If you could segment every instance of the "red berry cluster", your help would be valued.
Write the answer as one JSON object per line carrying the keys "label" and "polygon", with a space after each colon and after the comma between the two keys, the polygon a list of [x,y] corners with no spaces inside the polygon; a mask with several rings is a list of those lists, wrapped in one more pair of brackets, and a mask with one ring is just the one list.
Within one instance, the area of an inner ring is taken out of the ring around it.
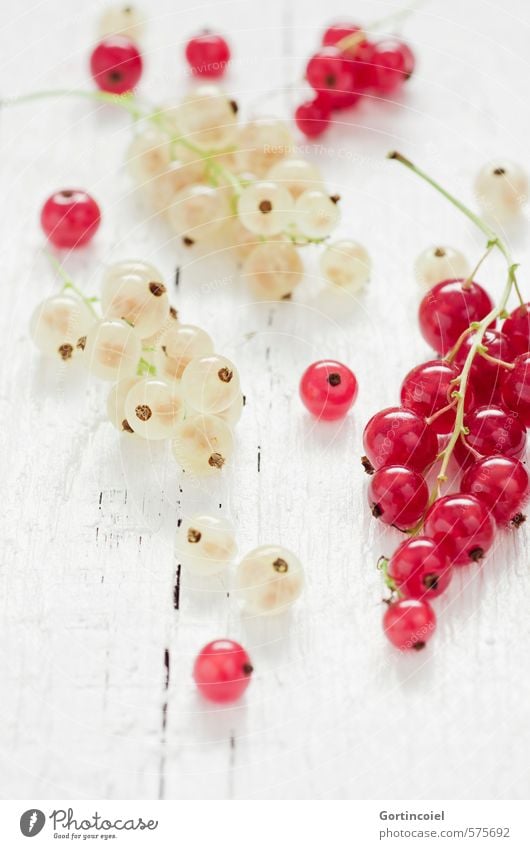
{"label": "red berry cluster", "polygon": [[315,97],[299,106],[294,115],[298,127],[308,138],[315,138],[322,134],[329,124],[333,111],[339,111],[357,104],[364,94],[384,97],[394,94],[411,75],[414,69],[414,56],[409,46],[400,40],[389,38],[376,42],[370,41],[358,25],[351,23],[338,23],[326,28],[322,38],[322,46],[309,60],[306,70],[306,79],[315,92]]}
{"label": "red berry cluster", "polygon": [[[393,595],[383,619],[386,637],[400,649],[422,648],[433,633],[437,621],[429,602],[447,588],[454,568],[481,560],[493,543],[496,525],[520,524],[524,519],[520,511],[529,488],[529,476],[520,459],[526,446],[526,427],[530,426],[530,304],[522,304],[506,317],[499,331],[493,319],[470,363],[465,395],[459,394],[463,366],[473,345],[474,332],[494,308],[488,294],[477,282],[462,279],[439,282],[422,300],[418,311],[421,334],[437,353],[437,357],[410,370],[401,384],[400,406],[379,411],[369,421],[364,431],[365,469],[372,475],[367,493],[374,517],[410,534],[389,559],[382,558],[380,564]],[[435,496],[430,498],[425,475],[441,456],[459,425],[456,420],[458,398],[464,401],[463,427],[459,429],[452,453],[460,467],[459,491],[441,497],[440,485],[448,478],[446,474],[439,475]]]}

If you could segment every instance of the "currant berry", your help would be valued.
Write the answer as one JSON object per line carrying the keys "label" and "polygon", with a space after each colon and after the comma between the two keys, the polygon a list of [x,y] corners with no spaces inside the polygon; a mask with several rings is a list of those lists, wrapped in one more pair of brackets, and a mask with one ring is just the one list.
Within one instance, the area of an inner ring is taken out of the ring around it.
{"label": "currant berry", "polygon": [[306,70],[306,77],[309,84],[318,92],[345,92],[351,88],[351,76],[347,61],[345,61],[343,53],[336,46],[329,46],[322,49],[312,56],[308,63]]}
{"label": "currant berry", "polygon": [[[446,434],[452,430],[455,418],[456,400],[450,395],[459,388],[454,382],[460,372],[456,367],[441,360],[431,360],[412,369],[404,378],[401,388],[401,404],[405,408],[413,411],[421,417],[427,419],[432,419],[430,426],[437,434]],[[472,407],[470,392],[466,398],[467,406]],[[451,404],[451,409],[441,412]]]}
{"label": "currant berry", "polygon": [[392,465],[380,467],[371,478],[368,489],[368,499],[373,516],[386,524],[392,525],[401,530],[405,530],[414,526],[421,518],[427,507],[429,496],[427,484],[421,474],[403,466]]}
{"label": "currant berry", "polygon": [[270,237],[278,234],[286,230],[292,217],[293,199],[287,189],[278,184],[271,181],[256,181],[242,190],[238,200],[238,213],[242,224],[250,231],[260,236]]}
{"label": "currant berry", "polygon": [[272,241],[261,243],[254,247],[244,261],[242,269],[242,278],[247,282],[258,297],[271,300],[278,300],[288,298],[303,278],[304,268],[299,253],[291,242]]}
{"label": "currant berry", "polygon": [[337,196],[330,196],[321,190],[310,190],[302,193],[297,199],[294,206],[294,219],[297,230],[300,234],[310,239],[320,240],[327,237],[337,225],[340,218],[340,211]]}
{"label": "currant berry", "polygon": [[464,493],[455,493],[441,498],[434,502],[427,513],[424,525],[425,534],[435,540],[448,555],[452,565],[459,566],[482,559],[493,543],[495,531],[495,524],[487,506],[475,496]]}
{"label": "currant berry", "polygon": [[294,145],[293,138],[289,126],[281,120],[270,118],[264,118],[252,121],[243,126],[238,135],[238,150],[236,154],[236,162],[240,172],[249,172],[260,178],[265,176],[276,163],[286,158],[293,149]]}
{"label": "currant berry", "polygon": [[484,503],[499,524],[504,524],[511,520],[517,523],[520,509],[528,494],[529,486],[529,479],[527,471],[520,461],[511,457],[497,455],[479,460],[470,465],[463,477],[461,483],[462,491],[473,495]]}
{"label": "currant berry", "polygon": [[525,303],[515,308],[502,325],[502,332],[509,341],[510,347],[513,355],[523,354],[530,351],[530,303]]}
{"label": "currant berry", "polygon": [[91,373],[104,380],[120,380],[131,375],[136,371],[141,354],[141,338],[125,321],[104,319],[93,324],[83,340],[84,352],[83,361]]}
{"label": "currant berry", "polygon": [[417,258],[415,264],[415,273],[417,281],[429,289],[437,283],[457,278],[467,278],[471,271],[468,261],[461,252],[451,247],[439,245],[425,249]]}
{"label": "currant berry", "polygon": [[358,390],[358,384],[355,376],[349,368],[337,361],[329,360],[322,360],[314,363],[307,368],[301,379],[299,388],[301,400],[310,413],[319,419],[332,420],[343,418],[352,406],[357,396]]}
{"label": "currant berry", "polygon": [[346,289],[353,294],[361,290],[369,279],[371,270],[371,260],[369,254],[363,246],[351,240],[340,240],[328,246],[320,256],[320,269],[329,283],[341,289]]}
{"label": "currant berry", "polygon": [[113,35],[105,38],[96,46],[91,55],[90,64],[92,76],[98,88],[109,93],[120,94],[132,91],[139,81],[142,74],[143,65],[141,55],[134,42],[122,35]]}
{"label": "currant berry", "polygon": [[214,353],[214,346],[211,337],[201,328],[191,325],[183,325],[176,323],[164,331],[157,343],[157,351],[155,355],[155,364],[164,379],[179,381],[185,369],[192,359],[209,355]]}
{"label": "currant berry", "polygon": [[157,272],[151,275],[149,279],[145,280],[145,269],[149,265],[140,262],[126,261],[109,268],[103,280],[101,303],[104,318],[122,319],[132,326],[143,339],[150,337],[158,331],[166,321],[169,310],[169,301],[166,288],[160,279],[161,275]]}
{"label": "currant berry", "polygon": [[107,414],[110,421],[115,428],[122,433],[133,437],[135,433],[126,418],[125,409],[125,401],[130,391],[140,378],[134,377],[125,378],[114,385],[109,394],[107,400]]}
{"label": "currant berry", "polygon": [[138,41],[142,35],[145,27],[145,20],[143,14],[134,6],[128,4],[123,6],[114,6],[105,10],[100,19],[99,26],[99,34],[101,38],[113,35],[119,35],[124,36],[134,41]]}
{"label": "currant berry", "polygon": [[133,178],[142,186],[149,183],[153,178],[166,172],[171,163],[171,144],[167,134],[154,127],[150,127],[140,132],[136,133],[131,142],[126,154],[126,163]]}
{"label": "currant berry", "polygon": [[[425,295],[420,304],[419,311],[420,330],[424,338],[436,352],[443,355],[447,354],[471,323],[481,321],[494,307],[488,294],[479,284],[461,279],[443,281],[437,284]],[[494,326],[494,320],[490,326]]]}
{"label": "currant berry", "polygon": [[423,649],[436,628],[436,618],[433,610],[427,601],[413,598],[408,598],[396,601],[389,605],[384,613],[383,624],[385,634],[391,643],[402,651]]}
{"label": "currant berry", "polygon": [[399,407],[391,407],[383,410],[375,414],[366,425],[363,436],[364,449],[368,460],[374,469],[387,465],[402,465],[421,472],[433,462],[438,452],[438,442],[435,432],[425,424],[424,419],[412,411]]}
{"label": "currant berry", "polygon": [[316,138],[323,134],[330,124],[331,118],[331,104],[329,98],[318,96],[312,100],[307,101],[299,105],[295,112],[295,121],[298,128],[303,134],[309,138]]}
{"label": "currant berry", "polygon": [[361,32],[361,27],[355,24],[348,22],[338,22],[331,25],[324,31],[322,38],[322,46],[335,46],[340,41],[356,33]]}
{"label": "currant berry", "polygon": [[518,214],[528,198],[529,185],[526,173],[520,166],[507,160],[501,160],[485,164],[477,176],[475,183],[475,193],[479,204],[483,212],[501,221],[509,220]]}
{"label": "currant berry", "polygon": [[519,420],[526,428],[530,427],[530,353],[526,353],[518,356],[514,361],[514,369],[506,372],[502,388],[502,398],[504,405],[518,416]]}
{"label": "currant berry", "polygon": [[172,444],[173,453],[177,462],[186,473],[201,476],[217,475],[233,454],[234,446],[234,439],[232,429],[221,417],[214,415],[199,415],[188,417],[178,425]]}
{"label": "currant berry", "polygon": [[197,412],[207,414],[220,412],[225,409],[240,396],[241,392],[239,377],[236,366],[228,359],[217,354],[192,358],[182,374],[181,385],[183,396],[187,405]]}
{"label": "currant berry", "polygon": [[176,433],[179,424],[184,419],[185,409],[180,389],[175,383],[153,378],[146,378],[136,382],[127,395],[125,402],[125,417],[129,425],[138,436],[148,440],[158,440],[170,438]]}
{"label": "currant berry", "polygon": [[408,598],[429,600],[442,594],[450,583],[452,572],[447,554],[437,542],[430,537],[422,536],[417,536],[403,542],[394,553],[388,562],[387,573],[398,592]]}
{"label": "currant berry", "polygon": [[[508,372],[506,368],[498,363],[494,363],[477,353],[471,366],[468,385],[472,388],[475,406],[494,405],[501,403],[501,392],[503,383]],[[502,333],[495,330],[487,330],[482,337],[482,344],[487,350],[487,355],[497,360],[505,362],[511,362],[513,358],[511,347],[508,338]],[[462,343],[453,361],[459,366],[463,366],[467,356],[475,340],[474,335],[470,334]],[[469,409],[473,405],[469,404]]]}
{"label": "currant berry", "polygon": [[42,208],[40,219],[42,228],[49,241],[57,248],[78,248],[88,243],[95,234],[100,225],[101,215],[99,207],[95,200],[85,191],[76,189],[65,189],[54,193],[47,199]]}
{"label": "currant berry", "polygon": [[249,656],[242,646],[236,642],[228,639],[218,639],[207,644],[201,651],[197,657],[194,665],[193,676],[198,689],[202,696],[211,701],[219,703],[227,703],[235,701],[240,698],[248,687],[253,669]]}
{"label": "currant berry", "polygon": [[396,39],[388,39],[376,43],[372,58],[374,79],[373,84],[378,93],[387,94],[394,92],[412,75],[415,64],[414,54],[406,44]]}
{"label": "currant berry", "polygon": [[82,348],[77,345],[79,339],[84,337],[94,322],[94,317],[81,300],[67,294],[59,294],[46,299],[35,308],[30,323],[30,334],[35,344],[42,354],[53,356],[64,362],[70,362],[75,355],[81,352]]}
{"label": "currant berry", "polygon": [[218,412],[216,415],[231,426],[235,426],[241,417],[245,402],[244,396],[241,394],[226,408]]}
{"label": "currant berry", "polygon": [[238,118],[238,108],[237,103],[226,95],[221,89],[214,85],[201,85],[188,95],[184,99],[176,110],[175,118],[181,134],[190,142],[205,150],[220,150],[230,145],[234,142],[237,130]]}
{"label": "currant berry", "polygon": [[464,442],[461,438],[456,444],[454,453],[456,458],[462,467],[466,467],[472,462],[483,457],[500,454],[511,457],[520,457],[524,451],[526,444],[526,431],[515,413],[511,413],[499,406],[490,405],[476,408],[466,415],[464,422],[467,429]]}
{"label": "currant berry", "polygon": [[230,216],[230,208],[228,199],[225,193],[218,188],[203,184],[195,184],[184,188],[175,196],[168,212],[169,223],[173,228],[185,241],[185,245],[191,245],[199,241],[205,242],[215,234]]}
{"label": "currant berry", "polygon": [[245,612],[250,615],[276,614],[285,610],[298,598],[302,591],[304,580],[302,564],[295,554],[285,548],[275,545],[264,545],[249,552],[238,565],[236,576],[236,586],[238,595],[244,606]]}
{"label": "currant berry", "polygon": [[193,75],[198,77],[217,78],[224,74],[230,58],[230,49],[225,39],[217,34],[206,30],[188,40],[185,50],[185,56]]}
{"label": "currant berry", "polygon": [[279,184],[286,189],[293,198],[298,198],[305,190],[311,190],[320,189],[322,185],[322,176],[317,166],[304,159],[284,159],[274,165],[268,173],[267,179]]}
{"label": "currant berry", "polygon": [[222,518],[203,515],[198,515],[182,522],[177,532],[175,549],[177,558],[184,567],[195,574],[205,576],[211,576],[223,572],[236,557],[237,549],[233,528],[229,522]]}

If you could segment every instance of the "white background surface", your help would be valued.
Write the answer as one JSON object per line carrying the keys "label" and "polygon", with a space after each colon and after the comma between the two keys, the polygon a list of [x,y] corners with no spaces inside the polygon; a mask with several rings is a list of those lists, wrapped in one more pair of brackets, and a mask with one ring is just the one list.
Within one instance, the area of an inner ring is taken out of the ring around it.
{"label": "white background surface", "polygon": [[[461,570],[446,598],[438,604],[439,630],[428,650],[408,658],[391,651],[381,632],[382,584],[374,562],[397,543],[396,532],[383,533],[369,515],[359,460],[363,424],[376,409],[395,403],[402,375],[428,353],[414,321],[419,292],[411,270],[416,253],[429,244],[446,240],[478,259],[482,238],[442,200],[383,155],[395,146],[425,166],[469,202],[474,173],[490,156],[509,156],[529,168],[528,51],[530,15],[525,1],[456,3],[431,0],[403,28],[418,55],[418,71],[399,102],[365,102],[358,111],[343,114],[311,155],[343,198],[341,233],[363,241],[373,255],[374,273],[368,291],[348,306],[322,295],[313,254],[306,255],[308,275],[291,302],[272,306],[251,302],[227,259],[189,260],[162,222],[149,218],[120,162],[130,137],[129,120],[117,111],[70,99],[1,111],[0,120],[2,307],[0,312],[2,443],[2,553],[0,565],[0,795],[13,798],[527,798],[529,790],[528,527],[501,536],[482,569]],[[36,303],[59,286],[43,255],[37,212],[51,190],[70,185],[86,187],[102,204],[104,222],[91,248],[65,258],[66,268],[87,292],[96,293],[105,263],[135,255],[162,267],[183,320],[203,325],[241,369],[248,404],[238,429],[237,459],[218,488],[189,489],[164,447],[126,444],[104,418],[106,387],[89,381],[85,372],[56,372],[39,358],[28,339],[27,320]],[[326,21],[342,15],[368,22],[395,8],[391,2],[212,2],[193,7],[180,0],[151,2],[142,93],[154,101],[180,96],[188,85],[180,50],[190,33],[206,24],[223,27],[236,57],[225,85],[241,103],[243,115],[291,112],[304,87],[297,81]],[[179,611],[173,605],[176,564],[172,546],[178,518],[198,510],[222,513],[235,523],[242,554],[259,543],[281,542],[299,553],[307,569],[307,591],[289,616],[275,621],[245,621],[222,581],[207,589],[181,579]],[[86,64],[100,4],[54,0],[9,4],[4,0],[0,25],[1,90],[4,96],[49,87],[90,87]],[[232,709],[216,710],[199,699],[190,680],[193,657],[205,642],[230,635],[247,645],[257,672],[244,700]],[[358,375],[361,391],[354,411],[342,424],[314,424],[296,397],[299,375],[310,361],[329,356],[348,362]],[[530,298],[526,221],[511,245],[522,263],[521,283]],[[503,282],[502,265],[493,260],[481,278],[497,293]],[[176,263],[182,264],[181,286],[172,289]],[[169,688],[164,690],[166,649],[170,666]]]}

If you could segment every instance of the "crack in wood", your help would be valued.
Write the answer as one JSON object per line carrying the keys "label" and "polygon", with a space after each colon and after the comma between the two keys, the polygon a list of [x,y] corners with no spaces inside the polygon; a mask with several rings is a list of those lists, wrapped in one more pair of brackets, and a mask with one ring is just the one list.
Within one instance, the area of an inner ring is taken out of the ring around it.
{"label": "crack in wood", "polygon": [[176,572],[176,577],[174,586],[173,591],[173,606],[175,610],[179,610],[180,596],[180,588],[181,568],[181,564],[178,564]]}

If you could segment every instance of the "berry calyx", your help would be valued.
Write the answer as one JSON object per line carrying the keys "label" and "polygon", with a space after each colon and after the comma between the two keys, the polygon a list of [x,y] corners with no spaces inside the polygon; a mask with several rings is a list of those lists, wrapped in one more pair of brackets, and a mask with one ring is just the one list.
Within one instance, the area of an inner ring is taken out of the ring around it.
{"label": "berry calyx", "polygon": [[455,457],[464,468],[475,460],[488,456],[500,454],[511,457],[519,457],[523,453],[526,443],[526,432],[516,415],[499,406],[491,405],[477,408],[465,416],[464,421],[466,433],[455,445]]}
{"label": "berry calyx", "polygon": [[427,601],[413,598],[399,600],[390,604],[384,614],[383,625],[386,636],[393,645],[402,651],[415,650],[422,650],[433,634],[436,627],[436,617],[433,610]]}
{"label": "berry calyx", "polygon": [[438,451],[438,444],[435,432],[425,424],[424,419],[413,411],[398,407],[391,407],[376,413],[367,423],[363,436],[363,441],[365,453],[373,468],[377,469],[385,465],[402,465],[421,472],[434,461]]}
{"label": "berry calyx", "polygon": [[448,353],[471,323],[481,321],[493,308],[492,302],[486,291],[477,282],[455,279],[436,284],[422,299],[419,309],[419,320],[420,330],[424,338],[437,353],[444,355]]}
{"label": "berry calyx", "polygon": [[95,200],[85,191],[77,189],[63,189],[52,194],[45,202],[42,208],[40,219],[42,228],[47,238],[57,248],[75,248],[83,246],[91,240],[100,225],[101,215],[99,207]]}
{"label": "berry calyx", "polygon": [[185,52],[186,59],[194,76],[208,78],[217,78],[222,76],[225,72],[230,59],[230,47],[223,37],[215,33],[206,30],[190,39],[186,45]]}
{"label": "berry calyx", "polygon": [[529,488],[529,479],[527,471],[520,461],[514,458],[499,455],[484,458],[473,463],[466,471],[461,482],[461,490],[474,496],[483,502],[493,515],[498,524],[504,524],[515,519],[518,514],[527,496]]}
{"label": "berry calyx", "polygon": [[90,67],[92,76],[99,89],[106,92],[121,94],[132,91],[140,80],[143,67],[142,58],[137,46],[134,42],[122,35],[112,35],[102,40],[94,49],[90,58]]}
{"label": "berry calyx", "polygon": [[452,572],[448,556],[445,550],[432,538],[424,536],[416,536],[403,542],[396,550],[390,559],[387,566],[387,575],[396,591],[404,597],[428,600],[438,596],[445,591],[451,580]]}
{"label": "berry calyx", "polygon": [[401,530],[405,530],[414,526],[419,520],[427,508],[429,493],[427,485],[422,475],[406,467],[394,465],[384,466],[377,470],[370,480],[368,491],[368,498],[373,516],[386,524],[392,525]]}
{"label": "berry calyx", "polygon": [[314,363],[307,368],[301,379],[299,388],[301,400],[310,413],[319,419],[332,420],[343,418],[347,413],[356,399],[358,391],[358,384],[355,376],[349,368],[340,362],[331,360],[322,360]]}
{"label": "berry calyx", "polygon": [[510,410],[517,414],[519,420],[526,428],[530,427],[530,353],[524,353],[515,358],[513,365],[513,369],[507,372],[504,378],[502,389],[502,399],[505,406]]}
{"label": "berry calyx", "polygon": [[326,130],[330,123],[331,115],[331,104],[329,99],[325,96],[318,96],[313,99],[305,102],[298,106],[295,112],[295,121],[299,130],[309,138],[317,138]]}
{"label": "berry calyx", "polygon": [[207,644],[200,652],[195,661],[193,672],[193,676],[198,689],[203,696],[210,701],[221,703],[233,702],[241,697],[248,686],[253,668],[248,655],[244,648],[236,642],[228,639],[217,639]]}
{"label": "berry calyx", "polygon": [[491,514],[485,504],[474,496],[466,493],[455,493],[441,498],[434,502],[427,513],[424,524],[425,534],[435,540],[447,553],[452,564],[458,566],[481,560],[493,543],[495,527]]}

